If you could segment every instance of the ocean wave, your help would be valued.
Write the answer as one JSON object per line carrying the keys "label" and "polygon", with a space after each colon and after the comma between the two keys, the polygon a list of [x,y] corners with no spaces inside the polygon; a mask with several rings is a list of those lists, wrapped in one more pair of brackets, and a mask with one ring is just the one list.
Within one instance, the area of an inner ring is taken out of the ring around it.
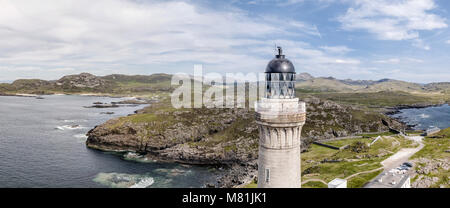
{"label": "ocean wave", "polygon": [[154,179],[151,177],[144,175],[134,174],[116,173],[112,172],[114,173],[99,173],[93,180],[93,181],[104,185],[109,187],[116,188],[145,188],[150,186],[154,183]]}
{"label": "ocean wave", "polygon": [[423,119],[428,118],[431,116],[423,113],[418,116]]}
{"label": "ocean wave", "polygon": [[81,139],[86,139],[89,137],[85,134],[77,134],[73,136],[76,138]]}
{"label": "ocean wave", "polygon": [[154,162],[155,161],[151,160],[148,158],[142,155],[140,155],[136,153],[132,152],[129,152],[125,154],[124,153],[123,157],[126,161],[127,160],[133,161],[146,163],[150,162]]}
{"label": "ocean wave", "polygon": [[141,179],[139,182],[129,187],[130,188],[145,188],[150,186],[154,183],[154,179],[150,177],[146,177],[146,178]]}
{"label": "ocean wave", "polygon": [[55,129],[62,130],[72,130],[86,128],[79,125],[62,125],[64,126],[59,126],[55,127]]}
{"label": "ocean wave", "polygon": [[177,168],[170,169],[162,168],[157,168],[159,169],[155,169],[154,171],[159,173],[163,173],[170,177],[176,177],[182,175],[187,175],[192,173],[192,171],[190,170],[185,170]]}

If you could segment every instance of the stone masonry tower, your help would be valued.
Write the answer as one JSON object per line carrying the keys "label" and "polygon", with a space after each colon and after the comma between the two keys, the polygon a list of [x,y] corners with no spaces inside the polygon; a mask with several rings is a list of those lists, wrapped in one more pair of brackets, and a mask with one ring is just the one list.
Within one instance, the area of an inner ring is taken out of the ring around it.
{"label": "stone masonry tower", "polygon": [[300,145],[301,129],[305,122],[305,103],[300,101],[295,96],[295,69],[293,65],[282,53],[281,47],[278,47],[278,54],[274,59],[270,61],[266,69],[265,95],[261,100],[256,103],[256,120],[259,126],[260,137],[259,142],[258,175],[258,188],[301,188],[301,174]]}

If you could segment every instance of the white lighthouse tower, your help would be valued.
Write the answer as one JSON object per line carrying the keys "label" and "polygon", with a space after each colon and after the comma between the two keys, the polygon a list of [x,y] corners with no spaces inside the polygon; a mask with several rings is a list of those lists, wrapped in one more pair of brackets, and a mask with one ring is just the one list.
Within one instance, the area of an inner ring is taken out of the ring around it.
{"label": "white lighthouse tower", "polygon": [[259,142],[258,175],[258,188],[301,188],[301,179],[300,140],[302,127],[305,122],[306,111],[304,102],[299,102],[299,98],[295,98],[295,69],[293,65],[282,53],[281,47],[278,47],[278,54],[274,59],[270,61],[266,69],[265,95],[260,101],[256,103],[256,120],[259,126],[260,137]]}

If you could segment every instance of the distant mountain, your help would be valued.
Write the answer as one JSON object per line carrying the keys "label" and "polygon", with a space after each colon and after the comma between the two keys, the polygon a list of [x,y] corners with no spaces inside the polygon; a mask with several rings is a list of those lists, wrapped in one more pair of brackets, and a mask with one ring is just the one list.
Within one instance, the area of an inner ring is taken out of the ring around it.
{"label": "distant mountain", "polygon": [[372,80],[353,80],[349,79],[341,80],[331,77],[318,77],[316,78],[306,73],[308,78],[305,78],[302,76],[297,75],[297,81],[296,88],[312,91],[325,92],[369,92],[392,91],[399,91],[416,93],[437,92],[450,93],[450,82],[432,83],[423,85],[423,84],[414,83],[402,81],[391,79],[383,79],[374,81]]}
{"label": "distant mountain", "polygon": [[[87,73],[80,73],[82,74],[64,76],[58,80],[20,79],[15,81],[10,84],[6,83],[0,83],[0,94],[30,93],[35,94],[68,93],[97,93],[120,94],[136,94],[150,92],[169,92],[173,90],[175,86],[171,86],[171,81],[172,75],[162,73],[149,75],[131,75],[115,74],[104,76],[97,76]],[[331,77],[314,77],[307,73],[301,73],[296,75],[296,88],[308,92],[370,92],[393,91],[400,91],[412,93],[429,93],[429,92],[450,94],[450,82],[423,84],[413,83],[390,79],[383,79],[375,81],[369,80],[353,80],[349,79],[341,80]]]}
{"label": "distant mountain", "polygon": [[429,90],[432,91],[447,91],[445,92],[450,93],[450,82],[440,82],[436,83],[432,83],[424,85],[424,88]]}
{"label": "distant mountain", "polygon": [[301,73],[296,75],[296,80],[298,81],[302,80],[301,81],[311,80],[309,79],[313,79],[315,78],[311,75],[307,73]]}
{"label": "distant mountain", "polygon": [[114,74],[106,76],[101,77],[101,78],[106,80],[124,83],[127,82],[151,83],[166,82],[170,82],[172,77],[172,75],[160,73],[159,74],[145,75],[132,75]]}
{"label": "distant mountain", "polygon": [[306,80],[297,80],[296,87],[296,88],[300,88],[313,91],[324,92],[334,92],[351,91],[355,91],[363,88],[362,86],[356,85],[352,85],[344,83],[341,81],[336,79],[324,78],[318,77],[320,78],[314,78]]}
{"label": "distant mountain", "polygon": [[116,74],[105,76],[97,76],[87,73],[83,73],[75,75],[68,75],[63,77],[58,80],[51,80],[51,81],[36,79],[20,79],[15,81],[10,84],[4,83],[0,83],[0,94],[14,94],[18,93],[41,94],[66,93],[97,93],[120,94],[124,94],[154,91],[171,91],[172,87],[170,85],[171,75],[165,74],[141,75],[122,75]]}

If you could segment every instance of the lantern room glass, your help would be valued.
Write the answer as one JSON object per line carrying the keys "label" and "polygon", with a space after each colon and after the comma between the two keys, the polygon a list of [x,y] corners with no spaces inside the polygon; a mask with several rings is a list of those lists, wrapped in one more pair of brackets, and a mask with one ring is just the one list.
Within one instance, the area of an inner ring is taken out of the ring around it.
{"label": "lantern room glass", "polygon": [[290,99],[295,97],[295,73],[266,73],[266,85],[265,98],[278,99]]}

